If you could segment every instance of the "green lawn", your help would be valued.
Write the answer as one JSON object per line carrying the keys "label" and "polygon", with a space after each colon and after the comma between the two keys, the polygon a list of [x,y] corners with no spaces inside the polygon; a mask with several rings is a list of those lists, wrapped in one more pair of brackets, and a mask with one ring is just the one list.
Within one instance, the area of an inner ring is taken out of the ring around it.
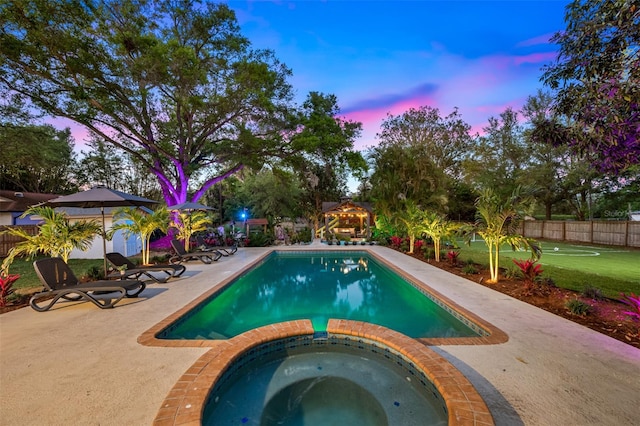
{"label": "green lawn", "polygon": [[[26,292],[43,288],[35,272],[33,265],[33,260],[29,260],[15,259],[10,268],[10,274],[19,274],[20,278],[14,283],[14,288],[18,289],[22,292]],[[103,269],[103,259],[70,259],[69,264],[75,275],[79,278],[87,275],[87,272],[91,267],[96,266]]]}
{"label": "green lawn", "polygon": [[[598,288],[608,297],[618,298],[621,293],[632,293],[640,294],[640,251],[613,247],[594,247],[546,241],[542,241],[543,254],[540,261],[544,269],[543,277],[550,277],[560,287],[581,291],[588,286]],[[10,268],[10,272],[21,276],[13,286],[22,291],[28,291],[42,287],[32,266],[32,261],[16,259]],[[460,260],[465,261],[470,260],[483,265],[488,264],[488,249],[482,240],[478,239],[469,246],[460,242]],[[102,259],[70,259],[69,265],[78,277],[85,276],[90,268],[94,266],[102,267]],[[513,252],[508,245],[501,250],[501,266],[505,268],[515,268],[511,258],[525,259],[530,256],[529,252]]]}
{"label": "green lawn", "polygon": [[[539,262],[543,265],[544,271],[543,276],[552,278],[559,287],[580,291],[589,286],[601,289],[605,295],[618,299],[620,292],[640,294],[640,250],[633,250],[620,247],[600,247],[563,243],[552,241],[540,241],[543,250],[543,254]],[[471,260],[483,264],[488,264],[488,248],[482,240],[478,238],[468,246],[460,242],[460,260]],[[511,268],[515,267],[511,259],[526,259],[530,257],[530,252],[514,252],[509,245],[501,249],[500,267]]]}

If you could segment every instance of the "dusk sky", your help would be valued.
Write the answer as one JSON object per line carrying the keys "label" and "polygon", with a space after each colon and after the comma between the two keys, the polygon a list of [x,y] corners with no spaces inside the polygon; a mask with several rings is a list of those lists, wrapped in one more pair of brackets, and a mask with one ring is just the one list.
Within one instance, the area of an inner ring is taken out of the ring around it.
{"label": "dusk sky", "polygon": [[491,116],[497,116],[509,106],[519,110],[527,98],[543,87],[540,79],[542,66],[556,59],[557,46],[548,42],[555,32],[565,29],[565,8],[569,1],[431,1],[315,0],[311,1],[227,1],[235,12],[243,34],[249,38],[255,48],[269,48],[293,71],[292,83],[300,103],[311,90],[336,95],[344,117],[364,123],[362,137],[355,143],[358,149],[374,145],[381,121],[390,113],[397,116],[412,107],[429,106],[439,108],[441,116],[446,116],[457,106],[463,119],[472,126],[473,132],[480,132]]}
{"label": "dusk sky", "polygon": [[[438,108],[441,116],[446,116],[456,107],[474,132],[481,132],[491,116],[496,117],[509,106],[519,110],[529,96],[543,86],[540,80],[542,66],[556,59],[557,46],[548,42],[555,32],[565,29],[565,8],[569,1],[551,0],[469,1],[353,0],[299,1],[227,1],[228,5],[234,10],[242,32],[251,42],[254,48],[273,50],[277,58],[293,71],[290,81],[297,94],[296,100],[301,104],[311,90],[336,95],[344,118],[364,123],[362,135],[356,142],[356,148],[361,149],[375,145],[381,123],[388,114],[399,115],[412,107],[429,106]],[[87,133],[71,122],[60,120],[56,127],[70,126],[75,137],[77,148],[82,148]]]}

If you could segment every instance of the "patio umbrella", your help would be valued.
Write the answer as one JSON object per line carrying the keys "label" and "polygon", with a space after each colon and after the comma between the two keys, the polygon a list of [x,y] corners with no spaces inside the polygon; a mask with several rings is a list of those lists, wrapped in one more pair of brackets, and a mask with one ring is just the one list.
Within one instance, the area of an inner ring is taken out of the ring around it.
{"label": "patio umbrella", "polygon": [[61,196],[48,201],[42,204],[51,207],[69,207],[92,208],[100,208],[102,217],[102,229],[103,251],[104,271],[106,277],[107,271],[106,248],[106,233],[104,207],[111,207],[142,206],[149,207],[159,202],[152,200],[101,186],[95,186],[90,189],[69,195]]}

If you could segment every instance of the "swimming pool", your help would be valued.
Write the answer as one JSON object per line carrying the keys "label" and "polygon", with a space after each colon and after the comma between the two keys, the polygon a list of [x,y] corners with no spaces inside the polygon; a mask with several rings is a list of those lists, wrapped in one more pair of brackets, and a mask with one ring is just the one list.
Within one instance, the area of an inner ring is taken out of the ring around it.
{"label": "swimming pool", "polygon": [[[335,250],[319,249],[306,251],[283,249],[264,252],[250,260],[243,269],[219,281],[210,290],[153,326],[137,338],[142,345],[180,348],[193,347],[210,348],[187,369],[167,395],[158,412],[155,422],[163,424],[205,423],[213,418],[219,419],[215,413],[216,399],[240,381],[252,380],[251,368],[272,368],[275,364],[263,363],[263,358],[284,343],[284,352],[272,362],[279,366],[293,362],[295,367],[309,370],[312,365],[318,373],[292,382],[286,380],[291,369],[274,369],[269,388],[261,400],[266,404],[255,412],[256,416],[268,415],[280,425],[283,403],[302,398],[305,408],[313,409],[328,394],[327,404],[335,404],[336,410],[347,409],[350,415],[372,417],[372,421],[391,417],[398,406],[423,409],[421,403],[403,404],[401,400],[387,398],[378,387],[363,387],[350,372],[332,374],[325,378],[320,370],[312,358],[300,362],[283,354],[294,350],[309,348],[308,341],[351,345],[349,357],[371,356],[357,351],[384,351],[382,365],[345,361],[357,369],[369,366],[371,372],[386,370],[385,362],[394,363],[409,372],[402,380],[417,379],[429,393],[435,385],[435,411],[446,411],[449,425],[476,424],[494,425],[492,416],[482,398],[459,370],[428,346],[433,345],[475,345],[498,344],[508,341],[508,336],[502,331],[427,285],[442,276],[437,272],[421,266],[400,269],[387,260],[387,249],[375,247],[355,250],[341,249],[349,261],[336,263],[324,262],[326,270],[336,269],[347,276],[365,266],[359,261],[362,254],[368,255],[366,269],[377,263],[418,291],[418,295],[428,298],[477,333],[470,337],[437,337],[413,338],[387,327],[364,321],[330,318],[320,331],[310,318],[270,323],[227,339],[183,338],[159,338],[201,309],[203,305],[231,289],[258,266],[263,265],[276,254],[281,257],[309,254],[333,257]],[[351,388],[355,401],[351,404],[332,397],[343,388]],[[250,425],[248,411],[237,412],[232,410],[232,415],[243,414],[238,420]],[[361,412],[358,408],[363,401],[375,408],[372,412]],[[342,279],[340,289],[354,285],[352,281]],[[297,415],[295,408],[284,412],[284,416]],[[283,271],[282,266],[272,267],[275,275]],[[333,361],[342,362],[335,354],[327,354]],[[314,357],[323,351],[312,351],[306,355]],[[354,305],[357,298],[347,297]],[[296,281],[305,281],[296,275]],[[408,387],[402,391],[413,392]]]}
{"label": "swimming pool", "polygon": [[310,319],[316,331],[325,331],[329,318],[354,320],[380,325],[400,332],[412,338],[437,338],[478,337],[486,334],[482,328],[445,304],[422,287],[397,274],[366,252],[366,251],[272,252],[253,267],[208,297],[160,332],[157,337],[161,339],[193,339],[197,340],[226,339],[265,325],[301,319]]}

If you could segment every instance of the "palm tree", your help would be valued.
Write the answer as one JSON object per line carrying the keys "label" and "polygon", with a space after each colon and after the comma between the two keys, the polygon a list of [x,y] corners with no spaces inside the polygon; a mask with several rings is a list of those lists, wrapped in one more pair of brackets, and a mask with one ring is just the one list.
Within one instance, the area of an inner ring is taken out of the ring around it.
{"label": "palm tree", "polygon": [[71,223],[65,213],[57,213],[52,207],[34,206],[24,212],[21,217],[32,215],[41,217],[44,222],[40,225],[38,234],[32,236],[18,227],[8,228],[5,232],[24,239],[12,248],[2,265],[2,271],[7,271],[14,258],[18,256],[25,256],[32,257],[39,254],[44,254],[54,257],[60,257],[67,263],[72,249],[87,250],[90,246],[96,235],[101,233],[101,228],[98,222],[94,220],[83,220]]}
{"label": "palm tree", "polygon": [[189,246],[191,237],[194,233],[206,230],[211,224],[211,221],[205,212],[200,210],[195,210],[195,211],[183,213],[179,213],[172,219],[171,226],[176,228],[178,238],[184,241],[185,251],[189,251],[191,246]]}
{"label": "palm tree", "polygon": [[436,263],[440,261],[440,249],[442,241],[446,239],[452,239],[461,226],[444,218],[438,214],[429,212],[425,214],[422,224],[422,231],[430,237],[434,244],[434,254]]}
{"label": "palm tree", "polygon": [[497,283],[499,279],[499,257],[500,247],[504,244],[509,244],[514,251],[522,248],[531,249],[532,257],[539,258],[541,254],[540,248],[534,240],[526,238],[519,234],[519,226],[523,216],[523,212],[532,202],[531,197],[522,197],[518,186],[507,200],[500,200],[491,188],[486,189],[476,201],[476,221],[474,231],[482,237],[489,249],[490,283]]}
{"label": "palm tree", "polygon": [[142,242],[142,264],[147,266],[150,262],[150,239],[153,232],[159,230],[166,233],[169,223],[169,212],[165,206],[161,206],[150,213],[146,213],[138,208],[132,207],[126,207],[118,209],[114,213],[114,220],[121,220],[112,226],[110,232],[111,237],[116,230],[122,230],[127,238],[132,235],[139,235]]}
{"label": "palm tree", "polygon": [[416,203],[411,200],[405,200],[405,209],[395,214],[395,219],[402,224],[409,237],[409,254],[412,254],[414,249],[415,238],[423,232],[423,219],[425,214]]}

